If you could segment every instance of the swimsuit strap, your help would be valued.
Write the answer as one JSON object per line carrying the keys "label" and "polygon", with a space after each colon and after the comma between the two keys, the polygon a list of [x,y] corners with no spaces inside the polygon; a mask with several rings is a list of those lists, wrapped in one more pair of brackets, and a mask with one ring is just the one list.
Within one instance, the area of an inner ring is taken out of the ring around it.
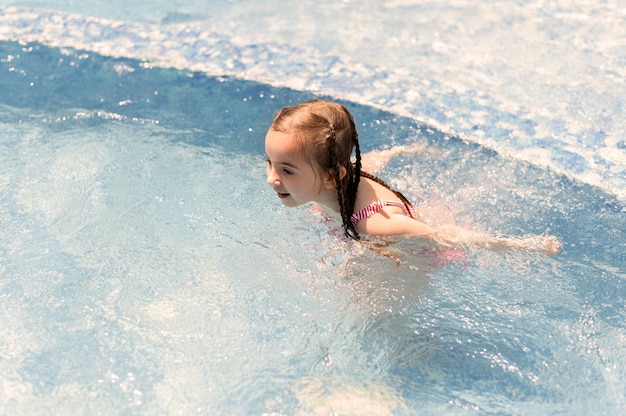
{"label": "swimsuit strap", "polygon": [[403,209],[404,215],[414,218],[415,216],[412,209],[408,213],[405,206],[402,202],[390,200],[379,200],[371,204],[352,214],[351,221],[354,227],[360,220],[368,218],[374,214],[380,211],[383,207],[388,206],[394,206]]}

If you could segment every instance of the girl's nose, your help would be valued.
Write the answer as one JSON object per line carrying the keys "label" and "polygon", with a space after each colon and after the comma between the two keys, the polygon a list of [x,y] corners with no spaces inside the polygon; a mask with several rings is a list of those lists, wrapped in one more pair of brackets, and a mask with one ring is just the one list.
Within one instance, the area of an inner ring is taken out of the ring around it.
{"label": "girl's nose", "polygon": [[272,167],[268,166],[267,169],[266,176],[267,174],[267,182],[269,185],[273,185],[277,183],[279,179],[274,170]]}

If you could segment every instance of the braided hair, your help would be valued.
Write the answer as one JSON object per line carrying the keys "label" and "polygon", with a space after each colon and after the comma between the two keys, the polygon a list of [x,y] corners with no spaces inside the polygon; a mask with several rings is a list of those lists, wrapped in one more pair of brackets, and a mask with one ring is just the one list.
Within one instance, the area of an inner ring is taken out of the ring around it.
{"label": "braided hair", "polygon": [[[349,111],[341,104],[325,100],[318,99],[300,103],[296,105],[283,108],[276,114],[270,128],[276,131],[292,134],[296,140],[300,141],[300,145],[307,158],[314,161],[318,165],[322,172],[329,172],[333,174],[336,187],[341,218],[345,234],[352,239],[361,240],[351,220],[355,205],[358,186],[361,176],[370,179],[391,190],[405,205],[407,212],[411,212],[412,204],[399,192],[394,190],[382,179],[361,170],[361,154],[358,135],[353,117]],[[351,160],[353,151],[355,155],[355,163]]]}

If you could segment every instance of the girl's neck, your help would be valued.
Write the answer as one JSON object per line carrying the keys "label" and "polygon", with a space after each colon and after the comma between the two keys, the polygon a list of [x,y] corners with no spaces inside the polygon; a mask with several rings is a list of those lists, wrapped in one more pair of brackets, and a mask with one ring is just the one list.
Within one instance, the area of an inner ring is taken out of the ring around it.
{"label": "girl's neck", "polygon": [[326,192],[320,195],[314,202],[322,206],[325,211],[331,211],[335,213],[340,213],[340,208],[336,190],[329,190],[329,192]]}

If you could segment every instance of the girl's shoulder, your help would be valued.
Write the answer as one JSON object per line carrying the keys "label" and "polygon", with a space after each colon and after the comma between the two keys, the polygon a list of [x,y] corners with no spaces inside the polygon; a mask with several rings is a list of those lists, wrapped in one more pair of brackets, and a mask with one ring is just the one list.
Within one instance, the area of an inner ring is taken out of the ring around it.
{"label": "girl's shoulder", "polygon": [[392,190],[373,179],[366,177],[361,177],[357,192],[357,197],[355,205],[355,209],[357,209],[359,205],[362,207],[370,204],[378,200],[400,200]]}
{"label": "girl's shoulder", "polygon": [[389,213],[394,213],[407,215],[413,217],[412,213],[408,213],[404,203],[393,191],[381,184],[369,178],[362,178],[364,183],[360,184],[355,203],[354,211],[351,217],[352,224],[355,226],[360,222],[369,218],[383,210]]}

